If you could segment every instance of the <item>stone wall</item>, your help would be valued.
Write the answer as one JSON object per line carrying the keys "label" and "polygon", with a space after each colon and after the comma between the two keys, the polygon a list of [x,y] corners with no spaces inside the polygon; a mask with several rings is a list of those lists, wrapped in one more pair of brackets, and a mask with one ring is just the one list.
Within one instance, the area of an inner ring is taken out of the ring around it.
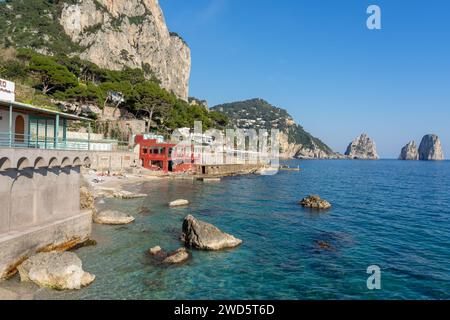
{"label": "stone wall", "polygon": [[245,174],[253,172],[263,167],[265,165],[251,164],[226,164],[222,165],[196,165],[196,172],[198,175],[215,176],[227,176],[232,175]]}
{"label": "stone wall", "polygon": [[80,212],[80,170],[83,165],[87,165],[91,162],[89,154],[84,152],[22,149],[0,149],[0,279],[9,271],[13,265],[26,256],[50,246],[63,246],[67,243],[83,241],[89,236],[91,228],[91,212]]}
{"label": "stone wall", "polygon": [[139,154],[132,152],[90,152],[90,158],[91,162],[90,167],[92,169],[105,172],[116,172],[127,171],[132,168],[141,167],[141,162],[139,158]]}

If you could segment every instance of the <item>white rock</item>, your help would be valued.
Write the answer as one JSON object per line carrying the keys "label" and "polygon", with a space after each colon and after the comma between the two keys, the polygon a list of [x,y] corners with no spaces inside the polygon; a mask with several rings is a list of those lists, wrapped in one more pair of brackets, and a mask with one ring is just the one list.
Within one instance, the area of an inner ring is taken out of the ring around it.
{"label": "white rock", "polygon": [[123,190],[119,190],[121,191],[116,191],[113,193],[113,197],[123,199],[129,200],[130,199],[134,199],[148,197],[146,196],[148,195],[144,194],[135,193]]}
{"label": "white rock", "polygon": [[169,203],[169,206],[172,207],[186,206],[189,205],[189,201],[188,200],[180,199],[178,200],[176,200]]}
{"label": "white rock", "polygon": [[156,246],[154,247],[150,249],[149,248],[149,253],[152,255],[156,255],[162,252],[162,248],[160,246]]}
{"label": "white rock", "polygon": [[40,253],[31,257],[19,266],[18,269],[20,275],[21,281],[28,282],[33,282],[40,286],[60,290],[69,290],[80,289],[90,284],[95,280],[95,276],[82,270],[82,262],[75,253],[67,252],[60,253],[54,252],[50,252],[48,253]]}
{"label": "white rock", "polygon": [[98,224],[113,225],[123,225],[131,223],[136,219],[130,215],[117,211],[111,210],[107,210],[99,213],[95,214],[93,218],[94,222]]}

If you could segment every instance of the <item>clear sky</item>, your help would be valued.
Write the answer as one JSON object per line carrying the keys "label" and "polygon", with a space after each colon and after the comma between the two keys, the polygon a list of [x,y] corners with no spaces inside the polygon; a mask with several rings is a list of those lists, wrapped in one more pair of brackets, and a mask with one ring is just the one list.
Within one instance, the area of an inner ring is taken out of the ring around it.
{"label": "clear sky", "polygon": [[[322,139],[336,151],[344,152],[348,143],[364,131],[375,140],[381,157],[392,158],[399,156],[401,147],[414,138],[418,144],[424,134],[434,133],[439,135],[443,143],[445,156],[450,159],[450,1],[446,0],[319,0],[160,0],[169,28],[187,40],[192,52],[191,95],[208,100],[210,105],[257,97],[265,99],[274,105],[287,109],[295,119],[314,135]],[[380,5],[382,12],[382,30],[367,30],[367,7],[372,4]]]}

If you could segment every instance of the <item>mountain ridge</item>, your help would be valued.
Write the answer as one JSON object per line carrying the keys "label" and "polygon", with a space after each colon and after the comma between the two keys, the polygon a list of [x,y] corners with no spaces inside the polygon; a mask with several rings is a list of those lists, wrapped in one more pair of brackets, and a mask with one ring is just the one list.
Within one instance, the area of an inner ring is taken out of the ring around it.
{"label": "mountain ridge", "polygon": [[260,98],[254,98],[246,100],[227,103],[214,106],[211,110],[223,113],[229,118],[230,124],[233,128],[252,129],[265,129],[267,130],[276,129],[280,130],[279,137],[281,152],[281,157],[286,158],[315,159],[324,159],[337,158],[340,156],[335,152],[321,140],[313,136],[300,125],[296,123],[292,116],[284,109],[272,105],[265,100]]}

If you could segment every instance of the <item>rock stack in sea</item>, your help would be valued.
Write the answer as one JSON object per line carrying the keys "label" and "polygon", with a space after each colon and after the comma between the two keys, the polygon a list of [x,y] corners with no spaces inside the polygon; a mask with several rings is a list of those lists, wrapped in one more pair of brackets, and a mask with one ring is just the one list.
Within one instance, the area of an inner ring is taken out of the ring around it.
{"label": "rock stack in sea", "polygon": [[415,141],[412,141],[402,148],[401,153],[399,157],[399,160],[419,160],[419,156],[418,149],[416,145]]}
{"label": "rock stack in sea", "polygon": [[361,134],[361,135],[351,142],[346,151],[345,154],[349,159],[376,160],[380,159],[379,158],[374,141],[365,134]]}
{"label": "rock stack in sea", "polygon": [[444,160],[444,154],[443,154],[441,142],[438,136],[433,134],[429,134],[424,136],[419,147],[419,151],[418,152],[420,161],[421,160]]}

